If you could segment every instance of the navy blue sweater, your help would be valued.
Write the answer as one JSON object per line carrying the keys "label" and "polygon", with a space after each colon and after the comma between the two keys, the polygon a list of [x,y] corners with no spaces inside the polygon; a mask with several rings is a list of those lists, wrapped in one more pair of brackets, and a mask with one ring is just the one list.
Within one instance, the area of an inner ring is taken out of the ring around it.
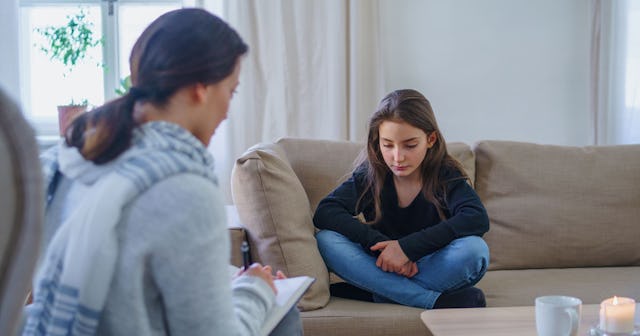
{"label": "navy blue sweater", "polygon": [[360,209],[356,210],[356,203],[364,188],[364,173],[355,171],[352,176],[320,202],[314,216],[314,224],[317,228],[335,231],[360,244],[366,251],[370,252],[369,248],[378,242],[397,239],[404,252],[410,260],[415,261],[426,255],[430,254],[449,244],[454,239],[471,235],[482,236],[489,228],[489,221],[486,211],[477,194],[465,180],[460,178],[460,173],[450,168],[443,168],[440,174],[440,179],[446,181],[446,200],[440,195],[436,196],[447,205],[443,211],[447,220],[441,220],[435,206],[419,193],[409,206],[402,208],[398,206],[397,194],[391,173],[387,177],[381,193],[382,205],[382,217],[379,222],[371,225],[361,223],[355,216],[362,213],[369,222],[375,217],[371,191],[366,195]]}

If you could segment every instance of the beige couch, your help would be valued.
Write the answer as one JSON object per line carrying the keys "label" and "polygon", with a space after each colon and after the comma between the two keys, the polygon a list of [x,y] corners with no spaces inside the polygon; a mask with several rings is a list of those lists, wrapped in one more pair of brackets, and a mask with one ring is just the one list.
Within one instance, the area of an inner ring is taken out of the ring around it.
{"label": "beige couch", "polygon": [[[536,296],[547,294],[565,294],[579,297],[586,303],[596,303],[614,295],[640,298],[640,145],[605,147],[568,147],[497,141],[481,141],[472,148],[462,143],[448,144],[449,152],[461,161],[486,207],[491,221],[490,231],[484,236],[491,250],[491,262],[488,273],[478,285],[485,292],[488,306],[513,306],[532,305]],[[315,246],[312,215],[318,202],[346,177],[361,146],[355,143],[285,138],[274,143],[254,146],[237,160],[232,179],[233,200],[245,229],[232,229],[234,263],[239,264],[238,247],[245,234],[250,242],[254,259],[274,266],[293,276],[303,274],[315,277],[317,281],[300,301],[305,335],[349,335],[429,335],[419,318],[420,309],[391,304],[376,304],[329,297],[328,285],[332,280]]]}

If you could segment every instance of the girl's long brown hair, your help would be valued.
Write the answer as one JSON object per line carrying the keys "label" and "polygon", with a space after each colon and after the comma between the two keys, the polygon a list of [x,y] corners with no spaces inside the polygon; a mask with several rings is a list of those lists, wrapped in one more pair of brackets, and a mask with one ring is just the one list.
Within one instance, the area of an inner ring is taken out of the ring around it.
{"label": "girl's long brown hair", "polygon": [[365,223],[370,224],[379,222],[382,216],[381,194],[385,179],[390,172],[381,153],[379,142],[379,127],[384,121],[405,122],[421,130],[428,135],[435,131],[438,140],[427,152],[420,166],[420,172],[423,184],[422,191],[425,198],[435,206],[441,219],[446,219],[443,211],[446,207],[445,201],[446,197],[446,181],[441,180],[440,173],[442,167],[449,167],[462,173],[460,179],[469,179],[460,163],[448,154],[445,141],[439,129],[430,103],[420,92],[410,89],[404,89],[391,92],[381,100],[377,110],[370,119],[367,144],[356,164],[357,169],[364,169],[365,179],[365,187],[357,202],[356,212],[360,212],[367,205],[363,203],[368,193],[372,192],[375,215],[374,219]]}
{"label": "girl's long brown hair", "polygon": [[195,84],[213,84],[221,81],[232,73],[239,58],[248,51],[248,47],[231,27],[219,18],[204,10],[193,8],[186,8],[169,12],[159,17],[146,28],[134,45],[130,57],[130,68],[132,87],[126,95],[111,101],[77,118],[65,132],[66,145],[77,147],[85,158],[97,164],[105,163],[114,159],[131,146],[133,128],[138,126],[133,114],[135,102],[148,102],[159,107],[164,106],[175,92],[184,87]]}

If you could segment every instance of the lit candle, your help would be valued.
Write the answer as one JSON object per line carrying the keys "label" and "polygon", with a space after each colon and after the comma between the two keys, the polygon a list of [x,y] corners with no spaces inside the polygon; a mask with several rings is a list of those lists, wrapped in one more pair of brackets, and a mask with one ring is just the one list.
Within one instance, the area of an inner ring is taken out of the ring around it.
{"label": "lit candle", "polygon": [[600,309],[600,329],[606,332],[615,333],[631,333],[634,329],[635,305],[635,300],[630,298],[618,297],[614,296],[614,297],[602,301]]}

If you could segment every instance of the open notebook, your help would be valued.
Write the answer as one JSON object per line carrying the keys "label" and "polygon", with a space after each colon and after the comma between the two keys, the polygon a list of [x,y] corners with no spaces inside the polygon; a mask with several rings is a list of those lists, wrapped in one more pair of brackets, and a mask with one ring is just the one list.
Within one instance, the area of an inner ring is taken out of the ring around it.
{"label": "open notebook", "polygon": [[[277,288],[278,293],[277,293],[274,305],[268,314],[262,326],[261,335],[266,336],[273,330],[291,308],[295,305],[310,286],[315,280],[314,278],[306,276],[300,276],[274,280],[275,287]],[[237,267],[231,266],[232,275],[238,271]]]}

